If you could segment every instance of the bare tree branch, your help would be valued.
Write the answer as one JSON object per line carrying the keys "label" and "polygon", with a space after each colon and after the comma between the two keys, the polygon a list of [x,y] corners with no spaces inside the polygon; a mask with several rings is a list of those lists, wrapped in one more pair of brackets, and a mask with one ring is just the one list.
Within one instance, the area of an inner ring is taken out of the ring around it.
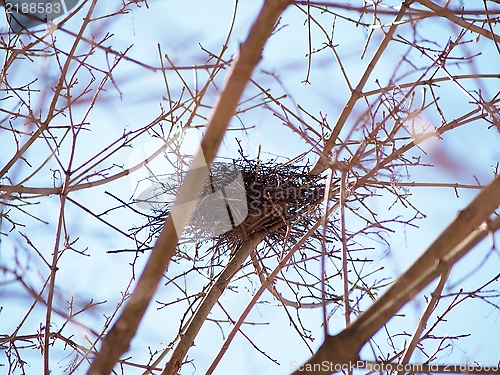
{"label": "bare tree branch", "polygon": [[[474,200],[467,208],[460,212],[458,216],[414,264],[392,285],[390,289],[353,323],[338,335],[328,337],[313,357],[292,374],[308,373],[316,375],[333,373],[320,367],[323,361],[333,364],[348,364],[354,362],[358,359],[358,354],[364,344],[382,327],[409,301],[441,273],[445,271],[454,264],[488,234],[497,230],[500,225],[500,216],[489,222],[489,217],[500,204],[500,176],[497,176]],[[307,368],[315,368],[317,371],[306,371]]]}
{"label": "bare tree branch", "polygon": [[251,253],[267,234],[266,231],[260,231],[251,235],[239,248],[231,259],[228,264],[204,297],[195,313],[191,319],[186,330],[180,333],[180,341],[176,346],[167,364],[161,375],[175,375],[181,367],[184,358],[188,350],[193,344],[195,338],[202,326],[205,322],[212,308],[216,303],[238,270]]}
{"label": "bare tree branch", "polygon": [[[94,359],[88,373],[90,375],[105,375],[109,374],[120,356],[128,350],[131,341],[154,294],[165,269],[175,250],[178,238],[172,217],[169,215],[142,274],[139,279],[137,286],[119,318],[103,341],[102,347]],[[264,5],[257,19],[251,28],[247,39],[241,46],[239,55],[230,73],[207,126],[207,130],[201,142],[201,151],[208,167],[214,159],[230,120],[235,112],[244,89],[251,77],[252,71],[261,59],[261,53],[265,43],[270,36],[278,18],[284,10],[291,2],[280,0],[267,0]],[[205,179],[197,186],[187,186],[186,182],[181,185],[179,196],[187,191],[196,196],[200,193]],[[192,181],[188,177],[186,181]]]}
{"label": "bare tree branch", "polygon": [[355,89],[351,92],[350,97],[343,109],[331,133],[325,143],[323,148],[322,155],[318,160],[311,172],[313,174],[318,174],[325,170],[327,164],[328,156],[332,149],[340,133],[351,113],[358,99],[362,98],[362,91],[373,70],[382,56],[389,43],[392,39],[395,32],[399,25],[399,22],[414,0],[407,0],[403,1],[399,10],[391,26],[378,47],[374,55],[370,61],[364,73]]}

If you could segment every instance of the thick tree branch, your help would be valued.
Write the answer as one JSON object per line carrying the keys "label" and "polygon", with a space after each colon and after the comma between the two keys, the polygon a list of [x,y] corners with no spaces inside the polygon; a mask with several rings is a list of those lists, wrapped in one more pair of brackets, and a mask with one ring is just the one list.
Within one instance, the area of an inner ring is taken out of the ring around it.
{"label": "thick tree branch", "polygon": [[[106,375],[110,373],[120,356],[127,351],[132,340],[161,279],[166,266],[173,254],[177,244],[178,238],[172,217],[169,215],[136,287],[129,301],[108,335],[104,338],[102,347],[92,363],[88,375]],[[206,132],[201,142],[201,152],[207,165],[211,164],[215,157],[230,120],[235,112],[239,101],[246,85],[250,79],[253,70],[260,60],[262,50],[267,40],[270,36],[279,17],[291,1],[277,0],[267,0],[264,5],[257,19],[250,30],[248,38],[241,46],[239,55],[229,75],[209,121]],[[179,194],[199,195],[204,182],[195,181],[197,186],[187,184],[190,180],[189,174],[179,190]]]}
{"label": "thick tree branch", "polygon": [[[452,266],[487,235],[500,227],[500,216],[489,222],[490,215],[500,204],[500,176],[497,176],[474,200],[467,208],[459,213],[457,217],[442,233],[420,258],[392,285],[390,289],[351,325],[338,335],[327,337],[317,353],[292,375],[297,375],[305,372],[310,375],[321,375],[333,373],[328,370],[331,366],[322,367],[323,360],[332,365],[345,364],[358,360],[358,354],[364,344],[397,313],[400,309],[433,280]],[[305,371],[309,368],[317,371]]]}

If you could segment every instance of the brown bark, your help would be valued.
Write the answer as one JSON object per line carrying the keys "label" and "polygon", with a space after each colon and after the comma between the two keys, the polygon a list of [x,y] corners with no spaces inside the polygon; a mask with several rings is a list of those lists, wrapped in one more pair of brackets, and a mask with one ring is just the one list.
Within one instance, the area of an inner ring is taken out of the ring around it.
{"label": "brown bark", "polygon": [[[309,359],[304,366],[295,371],[293,375],[304,373],[311,375],[319,375],[330,374],[335,371],[329,371],[337,365],[347,365],[357,360],[359,352],[365,343],[391,319],[400,309],[433,280],[452,266],[487,235],[500,227],[500,218],[489,221],[490,216],[500,204],[500,176],[497,176],[473,201],[467,208],[460,212],[456,218],[448,227],[413,265],[364,313],[353,323],[338,335],[327,337],[314,356]],[[315,371],[307,371],[308,368]]]}
{"label": "brown bark", "polygon": [[[155,245],[151,255],[139,280],[136,288],[121,314],[109,333],[103,340],[103,345],[94,359],[88,372],[89,375],[106,375],[110,373],[120,356],[127,351],[141,321],[155,293],[164,271],[176,248],[178,238],[172,217],[166,219],[165,225]],[[251,29],[247,39],[241,46],[239,55],[229,75],[209,121],[206,132],[201,142],[201,148],[206,162],[209,166],[216,155],[230,120],[235,112],[244,89],[251,77],[253,70],[261,59],[261,53],[267,40],[271,35],[276,22],[283,11],[292,2],[281,0],[267,0]],[[201,192],[202,184],[197,191],[194,187],[183,184],[180,189],[179,195],[183,194],[185,190],[190,190],[190,194],[197,195]]]}

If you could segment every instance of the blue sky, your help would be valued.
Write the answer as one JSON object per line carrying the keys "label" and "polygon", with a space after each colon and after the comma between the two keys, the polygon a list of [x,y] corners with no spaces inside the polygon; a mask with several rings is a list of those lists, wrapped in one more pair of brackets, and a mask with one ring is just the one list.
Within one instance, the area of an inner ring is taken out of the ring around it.
{"label": "blue sky", "polygon": [[[172,1],[151,1],[149,10],[142,6],[110,21],[104,20],[91,30],[95,35],[114,34],[108,43],[121,52],[133,44],[128,56],[150,65],[159,66],[158,43],[176,65],[204,64],[206,57],[199,45],[215,53],[219,52],[231,20],[233,2],[226,1],[195,1],[179,4]],[[308,43],[304,15],[293,7],[286,11],[281,23],[284,27],[266,45],[262,61],[254,75],[255,81],[273,88],[275,97],[287,92],[290,98],[284,101],[292,107],[295,100],[314,115],[325,114],[332,126],[348,98],[348,90],[333,56],[327,50],[314,55],[309,85],[302,82],[306,76]],[[109,302],[87,318],[87,323],[98,329],[119,299],[131,275],[132,254],[108,255],[107,250],[132,247],[130,241],[118,236],[110,236],[105,227],[73,205],[67,208],[68,226],[83,248],[88,246],[91,258],[69,253],[62,258],[58,275],[58,302],[64,307],[64,301],[73,295],[80,296],[80,304],[88,297]],[[125,62],[116,69],[114,77],[118,92],[110,83],[88,118],[92,130],[79,136],[75,164],[83,163],[108,145],[125,131],[143,126],[158,116],[166,91],[162,75]],[[413,168],[407,181],[475,183],[474,174],[483,185],[493,178],[491,167],[500,159],[498,132],[476,122],[444,134],[443,140],[430,140],[422,145],[428,156],[416,150],[411,153],[435,164],[434,168]],[[268,374],[288,374],[290,361],[302,362],[310,356],[306,347],[291,328],[287,317],[270,294],[262,298],[270,303],[255,306],[248,320],[268,324],[243,327],[261,349],[281,363],[279,367],[254,350],[242,336],[238,335],[215,373]],[[384,277],[396,277],[406,270],[476,194],[477,190],[460,190],[458,199],[451,188],[411,188],[412,203],[428,216],[418,222],[419,228],[400,228],[390,238],[390,253],[385,245],[367,239],[366,246],[374,246],[374,268],[385,266]],[[246,113],[231,123],[231,128],[239,128],[242,122],[253,129],[229,132],[219,152],[220,156],[237,157],[238,145],[234,138],[238,136],[250,156],[255,157],[260,145],[262,158],[293,157],[309,148],[302,139],[284,126],[266,110],[262,108]],[[479,361],[498,360],[498,352],[493,344],[498,330],[498,311],[477,301],[456,309],[455,318],[442,325],[442,332],[453,334],[471,332],[473,337],[458,342],[449,360],[461,361],[472,358]],[[166,313],[151,306],[132,345],[133,359],[139,361],[148,357],[147,346],[159,349],[175,336],[184,308],[172,308]],[[350,26],[337,18],[334,39],[352,85],[356,84],[382,36],[380,29],[375,31],[363,61],[359,56],[366,37],[366,30]],[[450,279],[470,290],[498,272],[499,254],[495,251],[475,275],[461,281],[464,275],[484,259],[490,247],[486,241],[457,265]],[[122,197],[131,197],[136,177],[132,176],[98,187],[73,193],[72,198],[98,213],[117,204],[104,191],[110,191]],[[188,355],[195,360],[195,366],[186,365],[183,373],[203,372],[212,360],[222,343],[221,329],[215,324],[206,323]],[[48,226],[28,219],[28,228],[41,244],[52,244],[43,249],[48,255],[53,245],[59,199],[53,195],[32,211],[50,221]],[[491,44],[480,40],[455,51],[464,55],[482,52],[479,65],[450,68],[453,74],[481,73],[498,73],[498,54]],[[54,58],[39,58],[34,63],[27,61],[20,62],[11,79],[23,82],[29,77],[39,78],[39,87],[49,89],[58,67]],[[263,2],[247,2],[238,3],[238,13],[226,59],[235,54]],[[375,77],[385,86],[401,55],[402,45],[392,42],[364,90],[376,89]],[[470,100],[451,84],[445,84],[440,104],[449,120],[463,114]],[[423,297],[419,296],[402,310],[409,319],[395,318],[390,325],[391,333],[400,330],[412,331],[425,305]],[[222,297],[224,305],[235,319],[250,299],[250,284],[240,283],[238,293],[228,292]],[[369,201],[382,219],[402,215],[408,219],[414,213],[398,204],[389,210],[394,198],[385,194]],[[422,21],[423,32],[436,38],[443,47],[456,30],[430,19]],[[315,350],[322,342],[321,310],[301,311],[301,317],[316,338],[311,347]],[[105,162],[104,168],[112,163],[126,168],[133,152],[151,140],[146,135]],[[124,209],[104,216],[124,230],[141,223],[141,218]],[[2,261],[11,264],[13,250],[25,246],[17,233],[2,240]],[[201,128],[187,131],[181,152],[194,153],[202,133]],[[193,91],[197,82],[205,82],[206,72],[182,71],[182,77]],[[35,257],[29,268],[32,282],[38,285],[47,274]],[[4,304],[4,314],[13,317],[25,311],[25,301],[18,297],[13,304]],[[181,93],[182,81],[172,72],[168,72],[170,91],[175,98]],[[441,124],[439,116],[430,108],[422,114],[420,121],[436,127]],[[2,140],[0,161],[8,160],[16,149],[12,141]],[[498,92],[498,80],[490,79],[480,86],[486,98]],[[16,183],[30,173],[30,168],[18,163],[12,174]],[[34,159],[47,156],[48,149],[41,143],[26,156]],[[58,167],[52,160],[45,173],[30,182],[45,186],[49,183],[49,167]],[[343,329],[343,318],[337,313],[329,324],[332,333]],[[362,102],[355,110],[341,137],[355,125],[354,120],[365,108]],[[97,14],[119,7],[119,2],[99,2]],[[159,288],[156,300],[170,300],[176,290]],[[59,30],[54,34],[61,46],[68,48],[72,39]],[[201,287],[204,281],[189,276],[186,281],[191,291]],[[1,332],[10,332],[18,320],[2,320]],[[321,48],[322,35],[314,29],[312,35],[314,48]],[[96,53],[92,61],[104,68],[107,63],[104,54]],[[351,214],[348,218],[352,230],[365,225]],[[71,30],[77,30],[81,17],[77,16],[65,26]],[[426,58],[415,52],[409,56],[417,64],[424,64]],[[88,333],[73,325],[74,335],[81,341]],[[212,88],[204,104],[214,105],[216,91]],[[89,102],[75,108],[75,115],[82,116]],[[477,89],[475,80],[461,81],[470,90]],[[249,84],[244,100],[258,91]],[[141,269],[145,259],[144,255],[136,260],[136,271]],[[222,72],[216,81],[220,88],[226,73]],[[267,73],[272,73],[284,83],[282,87]],[[198,117],[193,124],[203,126],[206,120]],[[30,329],[39,323],[36,317],[29,322]],[[209,109],[203,108],[199,114],[208,117]],[[223,316],[219,308],[213,315],[219,319]],[[407,82],[418,73],[408,72]],[[380,335],[381,347],[385,349],[385,338]],[[168,275],[180,266],[172,264]],[[316,157],[311,153],[311,164]],[[417,356],[413,360],[426,360]],[[61,117],[57,121],[68,121]]]}

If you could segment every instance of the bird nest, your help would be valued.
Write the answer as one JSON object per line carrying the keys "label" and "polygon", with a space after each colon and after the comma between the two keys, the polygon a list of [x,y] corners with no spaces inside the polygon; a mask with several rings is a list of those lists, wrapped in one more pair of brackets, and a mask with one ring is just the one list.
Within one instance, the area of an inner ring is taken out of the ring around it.
{"label": "bird nest", "polygon": [[[185,229],[180,242],[201,244],[211,242],[210,250],[216,249],[220,252],[233,251],[247,238],[258,231],[267,231],[266,241],[270,244],[280,241],[292,243],[302,236],[319,218],[322,213],[318,204],[323,200],[325,192],[324,177],[310,174],[310,165],[290,162],[284,164],[273,161],[251,160],[242,158],[224,162],[214,162],[210,168],[209,176],[199,197],[199,201]],[[140,203],[149,203],[150,207],[147,223],[132,230],[136,233],[147,230],[147,244],[159,235],[167,216],[171,211],[175,217],[173,204],[180,182],[185,180],[187,172],[180,168],[175,175],[150,177],[153,186],[148,197]]]}

